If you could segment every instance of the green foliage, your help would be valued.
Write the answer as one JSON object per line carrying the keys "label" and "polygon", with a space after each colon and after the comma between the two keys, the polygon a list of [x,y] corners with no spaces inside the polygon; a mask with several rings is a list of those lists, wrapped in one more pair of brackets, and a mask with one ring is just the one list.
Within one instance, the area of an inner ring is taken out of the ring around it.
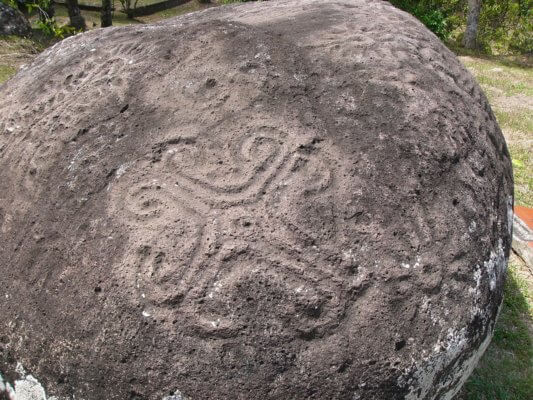
{"label": "green foliage", "polygon": [[[42,31],[47,36],[54,38],[61,39],[72,34],[77,33],[75,29],[69,26],[60,26],[53,17],[49,16],[49,11],[53,5],[53,0],[27,0],[19,3],[26,7],[28,14],[37,14],[39,18],[35,23],[38,29]],[[0,1],[10,6],[10,7],[18,9],[19,2],[17,0],[0,0]]]}
{"label": "green foliage", "polygon": [[478,39],[484,50],[490,53],[493,49],[499,52],[506,52],[511,51],[523,53],[533,53],[533,0],[484,0],[482,6],[479,24],[479,30]]}
{"label": "green foliage", "polygon": [[17,1],[15,0],[0,0],[0,2],[5,4],[11,7],[12,8],[17,9],[18,7]]}
{"label": "green foliage", "polygon": [[[496,52],[501,53],[533,53],[533,0],[483,0],[479,22],[478,39],[481,49],[488,53]],[[453,38],[460,43],[466,26],[467,0],[389,0],[393,5],[412,14],[421,21],[440,38],[444,40]]]}
{"label": "green foliage", "polygon": [[40,14],[39,15],[40,19],[45,19],[49,17],[48,14],[48,10],[50,9],[52,2],[52,0],[35,0],[31,1],[28,1],[24,3],[29,13],[36,11]]}
{"label": "green foliage", "polygon": [[62,40],[65,36],[69,36],[76,33],[76,29],[70,26],[66,25],[60,26],[55,20],[55,18],[48,18],[43,20],[41,19],[37,21],[37,25],[40,30],[48,36],[57,38]]}
{"label": "green foliage", "polygon": [[412,14],[422,22],[433,32],[440,38],[444,40],[448,38],[453,30],[455,29],[460,21],[456,15],[461,0],[391,0],[390,2],[397,7]]}
{"label": "green foliage", "polygon": [[59,39],[62,39],[66,36],[76,33],[76,30],[68,25],[60,26],[55,19],[49,15],[49,10],[51,10],[53,6],[53,0],[31,0],[24,3],[29,13],[38,13],[39,18],[36,22],[37,28],[43,32],[47,36]]}
{"label": "green foliage", "polygon": [[448,23],[447,19],[443,13],[439,10],[421,10],[416,9],[414,15],[418,17],[423,23],[441,39],[446,39],[449,35],[451,31],[449,28],[450,24]]}

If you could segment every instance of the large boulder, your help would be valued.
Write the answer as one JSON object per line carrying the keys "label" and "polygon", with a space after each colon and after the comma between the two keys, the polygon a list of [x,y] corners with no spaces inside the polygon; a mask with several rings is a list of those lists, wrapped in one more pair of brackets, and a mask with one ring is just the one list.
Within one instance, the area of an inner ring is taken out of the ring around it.
{"label": "large boulder", "polygon": [[30,34],[31,30],[31,26],[25,16],[19,11],[1,2],[0,3],[0,35],[15,35],[24,36]]}
{"label": "large boulder", "polygon": [[500,305],[511,236],[512,176],[509,154],[493,114],[479,86],[451,52],[417,20],[384,2],[365,0],[297,0],[257,3],[212,9],[156,24],[97,30],[66,39],[40,55],[0,89],[0,337],[0,390],[66,399],[450,399],[461,387],[489,342]]}

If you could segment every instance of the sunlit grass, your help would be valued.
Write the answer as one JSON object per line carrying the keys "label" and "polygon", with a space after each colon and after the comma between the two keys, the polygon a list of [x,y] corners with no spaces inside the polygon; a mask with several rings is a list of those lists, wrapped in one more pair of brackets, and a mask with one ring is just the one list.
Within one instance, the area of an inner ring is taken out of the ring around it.
{"label": "sunlit grass", "polygon": [[0,84],[4,82],[14,75],[20,66],[31,61],[35,55],[45,48],[45,44],[34,38],[23,38],[15,36],[0,36]]}
{"label": "sunlit grass", "polygon": [[463,57],[463,61],[467,67],[474,72],[478,81],[483,87],[487,86],[492,88],[496,88],[502,91],[505,95],[510,96],[516,94],[522,94],[528,96],[533,96],[533,68],[521,67],[517,65],[512,66],[485,59],[475,59],[471,57]]}
{"label": "sunlit grass", "polygon": [[16,70],[13,66],[0,64],[0,84],[7,80],[8,79],[13,75],[15,74]]}
{"label": "sunlit grass", "polygon": [[477,57],[473,55],[460,57],[462,61],[474,75],[487,95],[493,110],[508,144],[513,162],[515,185],[515,203],[533,208],[533,70],[523,58],[521,62],[503,57]]}
{"label": "sunlit grass", "polygon": [[533,208],[533,158],[530,150],[526,146],[510,145],[510,151],[512,156],[515,188],[515,199],[516,203],[522,205]]}

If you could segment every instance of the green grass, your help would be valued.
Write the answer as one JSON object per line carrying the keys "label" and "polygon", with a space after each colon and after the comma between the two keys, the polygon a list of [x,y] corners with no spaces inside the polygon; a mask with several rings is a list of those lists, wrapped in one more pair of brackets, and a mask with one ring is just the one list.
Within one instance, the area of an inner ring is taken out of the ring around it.
{"label": "green grass", "polygon": [[533,158],[531,152],[530,146],[511,145],[509,148],[512,156],[515,188],[515,199],[516,203],[522,205],[533,208]]}
{"label": "green grass", "polygon": [[517,66],[511,66],[489,60],[481,59],[473,59],[465,59],[465,63],[470,69],[474,71],[479,82],[482,86],[490,88],[495,88],[502,92],[507,96],[511,96],[517,94],[522,94],[528,96],[533,96],[533,86],[531,82],[532,76],[532,72],[530,68],[524,68]]}
{"label": "green grass", "polygon": [[4,82],[10,78],[11,76],[15,74],[16,70],[13,66],[0,64],[0,84]]}
{"label": "green grass", "polygon": [[533,132],[533,115],[532,110],[525,108],[518,108],[512,111],[508,111],[497,107],[493,107],[496,116],[499,124],[502,130],[507,130],[520,132],[527,133]]}
{"label": "green grass", "polygon": [[508,144],[513,163],[515,182],[515,203],[533,208],[533,69],[529,58],[520,58],[478,56],[474,52],[460,58],[466,66],[474,75],[489,98],[490,103]]}
{"label": "green grass", "polygon": [[44,42],[40,39],[36,37],[31,39],[27,38],[22,38],[15,36],[0,36],[0,84],[4,82],[14,75],[20,66],[31,61],[35,55],[43,50],[49,43],[49,41]]}

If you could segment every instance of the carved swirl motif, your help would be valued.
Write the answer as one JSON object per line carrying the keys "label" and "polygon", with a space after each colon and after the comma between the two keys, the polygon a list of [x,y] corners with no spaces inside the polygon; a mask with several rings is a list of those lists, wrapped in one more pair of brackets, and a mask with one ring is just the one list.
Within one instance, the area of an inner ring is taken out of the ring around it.
{"label": "carved swirl motif", "polygon": [[[194,298],[204,298],[196,313],[199,319],[192,324],[209,334],[233,335],[244,322],[227,307],[235,293],[249,292],[251,297],[259,282],[269,282],[273,303],[259,304],[257,312],[270,312],[281,321],[293,321],[302,335],[320,333],[329,326],[335,325],[343,304],[339,296],[322,283],[327,279],[334,279],[334,274],[319,255],[305,255],[291,247],[291,243],[321,240],[315,227],[300,223],[303,219],[291,214],[293,208],[307,210],[311,213],[327,213],[328,191],[334,181],[330,164],[312,139],[290,144],[285,134],[273,129],[265,129],[231,141],[203,137],[173,139],[160,145],[160,161],[143,160],[128,168],[114,185],[112,194],[114,211],[131,230],[128,246],[130,265],[134,266],[135,276],[131,277],[143,302],[153,309],[171,309]],[[280,229],[276,231],[265,222],[279,220]],[[327,232],[334,235],[335,227],[329,226]],[[326,201],[314,201],[324,196]]]}

